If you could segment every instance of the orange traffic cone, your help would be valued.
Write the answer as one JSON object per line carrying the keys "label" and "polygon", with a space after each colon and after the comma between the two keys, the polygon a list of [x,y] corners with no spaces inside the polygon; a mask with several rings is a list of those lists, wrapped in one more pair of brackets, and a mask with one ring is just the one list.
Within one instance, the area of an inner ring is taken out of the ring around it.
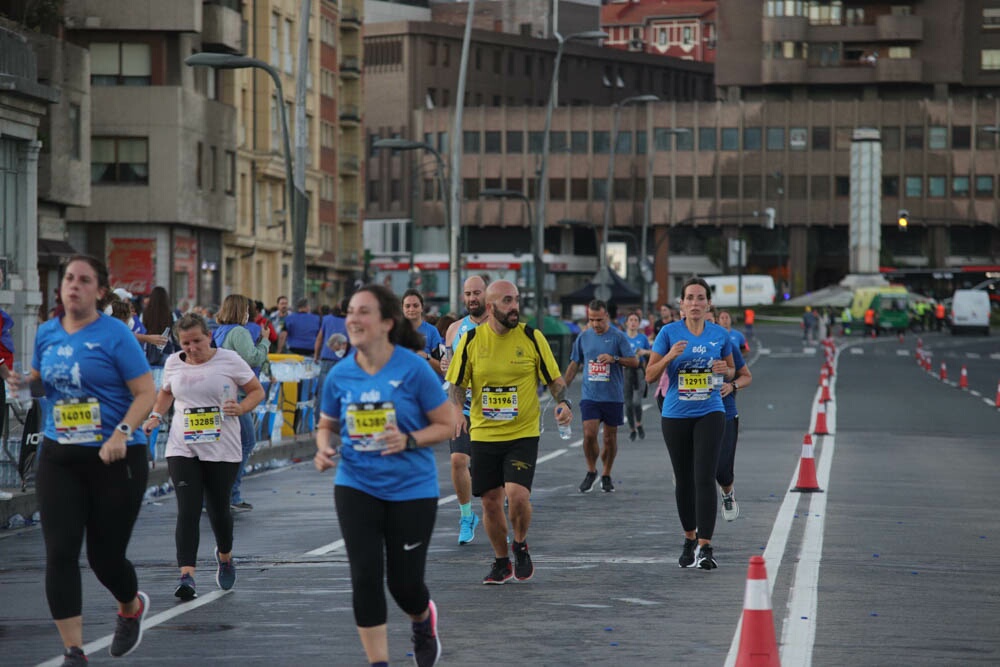
{"label": "orange traffic cone", "polygon": [[947,380],[947,372],[946,363],[942,362],[940,366],[939,378],[942,382]]}
{"label": "orange traffic cone", "polygon": [[968,389],[968,383],[967,370],[964,364],[961,368],[961,372],[960,376],[959,387],[961,389]]}
{"label": "orange traffic cone", "polygon": [[819,400],[824,403],[829,402],[831,398],[829,387],[829,383],[827,378],[823,378],[821,385],[822,389],[821,395]]}
{"label": "orange traffic cone", "polygon": [[829,435],[826,416],[826,404],[821,401],[818,405],[815,427],[813,433],[820,435]]}
{"label": "orange traffic cone", "polygon": [[818,386],[822,386],[824,382],[828,377],[828,368],[825,363],[821,368],[820,376]]}
{"label": "orange traffic cone", "polygon": [[997,390],[996,394],[995,403],[995,407],[1000,408],[1000,382],[998,382]]}
{"label": "orange traffic cone", "polygon": [[780,667],[780,659],[777,645],[765,563],[763,556],[755,555],[750,558],[746,583],[740,640],[735,667]]}
{"label": "orange traffic cone", "polygon": [[[806,434],[803,441],[797,484],[791,491],[810,493],[823,491],[818,486],[812,440],[810,435]],[[823,417],[825,423],[825,411]],[[817,422],[819,417],[818,413]]]}

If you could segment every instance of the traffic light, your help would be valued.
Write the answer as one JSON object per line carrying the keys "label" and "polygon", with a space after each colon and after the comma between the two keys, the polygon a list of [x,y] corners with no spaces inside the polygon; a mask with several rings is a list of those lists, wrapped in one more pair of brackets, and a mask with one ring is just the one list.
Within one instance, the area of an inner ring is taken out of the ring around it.
{"label": "traffic light", "polygon": [[904,209],[900,209],[898,213],[898,218],[897,223],[899,231],[906,231],[908,227],[908,211]]}

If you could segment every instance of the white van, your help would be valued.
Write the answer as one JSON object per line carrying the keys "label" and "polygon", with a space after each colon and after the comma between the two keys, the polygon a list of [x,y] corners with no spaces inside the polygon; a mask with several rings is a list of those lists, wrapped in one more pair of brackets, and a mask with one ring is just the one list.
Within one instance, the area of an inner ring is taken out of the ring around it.
{"label": "white van", "polygon": [[[743,275],[742,280],[742,306],[772,305],[776,295],[774,279],[768,275]],[[739,304],[738,293],[739,277],[735,275],[704,277],[711,289],[712,303],[715,307],[725,308],[735,307]]]}
{"label": "white van", "polygon": [[964,330],[977,331],[989,336],[990,301],[989,294],[985,290],[965,289],[959,289],[953,293],[951,308],[951,332],[956,334]]}

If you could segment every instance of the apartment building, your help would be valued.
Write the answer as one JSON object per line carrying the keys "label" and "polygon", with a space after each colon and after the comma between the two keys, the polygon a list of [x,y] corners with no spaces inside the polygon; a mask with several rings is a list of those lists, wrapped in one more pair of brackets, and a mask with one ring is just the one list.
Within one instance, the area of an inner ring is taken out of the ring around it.
{"label": "apartment building", "polygon": [[601,29],[610,35],[605,45],[609,48],[643,52],[705,62],[715,62],[717,50],[717,0],[610,0],[601,7]]}

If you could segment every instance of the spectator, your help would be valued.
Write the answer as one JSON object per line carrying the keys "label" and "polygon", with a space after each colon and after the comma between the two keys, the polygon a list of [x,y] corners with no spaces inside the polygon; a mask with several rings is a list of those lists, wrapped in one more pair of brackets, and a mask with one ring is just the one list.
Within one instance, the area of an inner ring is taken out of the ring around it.
{"label": "spectator", "polygon": [[[313,358],[315,351],[315,343],[321,327],[321,316],[309,312],[309,300],[303,297],[296,304],[296,312],[288,314],[284,319],[285,333],[284,343],[290,353],[301,355],[307,358]],[[279,348],[284,346],[279,343]]]}

